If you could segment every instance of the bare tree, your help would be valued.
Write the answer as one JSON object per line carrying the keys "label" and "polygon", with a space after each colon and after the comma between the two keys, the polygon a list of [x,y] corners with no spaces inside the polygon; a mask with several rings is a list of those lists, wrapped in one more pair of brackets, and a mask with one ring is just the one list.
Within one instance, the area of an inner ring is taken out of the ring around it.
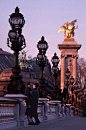
{"label": "bare tree", "polygon": [[77,74],[78,73],[77,78],[79,85],[80,83],[82,87],[84,87],[86,76],[86,60],[83,58],[79,58],[77,61],[77,72],[78,70]]}

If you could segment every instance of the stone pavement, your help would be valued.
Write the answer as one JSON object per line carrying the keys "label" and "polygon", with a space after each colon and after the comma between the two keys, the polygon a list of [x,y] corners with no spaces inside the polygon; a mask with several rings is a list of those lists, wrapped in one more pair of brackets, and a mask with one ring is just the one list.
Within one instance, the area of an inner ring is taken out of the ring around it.
{"label": "stone pavement", "polygon": [[[57,119],[49,120],[42,122],[38,125],[28,125],[24,127],[17,128],[13,128],[13,129],[11,127],[10,130],[82,130],[86,130],[86,117],[70,117],[68,118],[63,118]],[[5,130],[9,130],[9,129],[5,129]]]}

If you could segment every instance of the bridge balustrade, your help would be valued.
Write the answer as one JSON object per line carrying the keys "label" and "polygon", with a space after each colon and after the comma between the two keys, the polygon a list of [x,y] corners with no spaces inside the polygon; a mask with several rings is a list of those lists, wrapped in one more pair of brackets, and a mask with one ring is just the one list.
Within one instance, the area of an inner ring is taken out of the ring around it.
{"label": "bridge balustrade", "polygon": [[[0,100],[0,129],[10,128],[13,127],[23,126],[27,125],[28,121],[26,116],[25,115],[26,107],[25,100],[26,96],[21,94],[17,95],[11,95],[9,94],[4,97],[1,97]],[[65,104],[60,102],[62,101],[53,101],[55,100],[50,101],[46,98],[39,98],[38,105],[38,114],[39,118],[41,121],[44,120],[48,120],[48,119],[53,117],[57,118],[66,117],[66,118],[72,116],[82,116],[83,112],[81,109],[76,108],[73,106],[70,105],[72,104]]]}

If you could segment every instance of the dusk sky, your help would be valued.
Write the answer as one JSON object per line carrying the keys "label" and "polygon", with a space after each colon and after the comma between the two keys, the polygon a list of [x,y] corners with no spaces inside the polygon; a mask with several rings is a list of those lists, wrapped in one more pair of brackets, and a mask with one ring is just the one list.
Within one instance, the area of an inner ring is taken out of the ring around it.
{"label": "dusk sky", "polygon": [[7,46],[7,41],[8,33],[11,28],[8,21],[9,17],[9,15],[15,11],[16,6],[20,7],[20,11],[24,16],[26,22],[23,28],[22,27],[22,32],[25,37],[27,47],[24,49],[25,51],[30,50],[27,52],[27,56],[30,55],[32,55],[32,57],[37,56],[38,51],[36,46],[38,41],[40,40],[43,35],[48,43],[49,47],[46,54],[50,61],[55,51],[60,58],[60,50],[57,48],[58,44],[62,44],[62,43],[64,40],[64,33],[62,32],[61,31],[59,35],[58,32],[59,28],[66,22],[70,22],[76,19],[77,19],[78,23],[78,29],[75,30],[75,34],[74,38],[77,43],[82,45],[81,49],[79,51],[79,56],[84,58],[86,61],[86,0],[0,0],[0,48],[1,48],[5,51],[14,52],[9,48]]}

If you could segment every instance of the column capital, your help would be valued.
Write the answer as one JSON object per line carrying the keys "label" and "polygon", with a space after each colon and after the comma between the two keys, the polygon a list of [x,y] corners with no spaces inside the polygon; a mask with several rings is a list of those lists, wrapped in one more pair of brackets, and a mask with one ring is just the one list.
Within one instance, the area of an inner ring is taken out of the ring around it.
{"label": "column capital", "polygon": [[74,54],[76,55],[72,55],[72,58],[78,58],[78,54]]}
{"label": "column capital", "polygon": [[61,59],[64,58],[65,58],[65,54],[61,54]]}

